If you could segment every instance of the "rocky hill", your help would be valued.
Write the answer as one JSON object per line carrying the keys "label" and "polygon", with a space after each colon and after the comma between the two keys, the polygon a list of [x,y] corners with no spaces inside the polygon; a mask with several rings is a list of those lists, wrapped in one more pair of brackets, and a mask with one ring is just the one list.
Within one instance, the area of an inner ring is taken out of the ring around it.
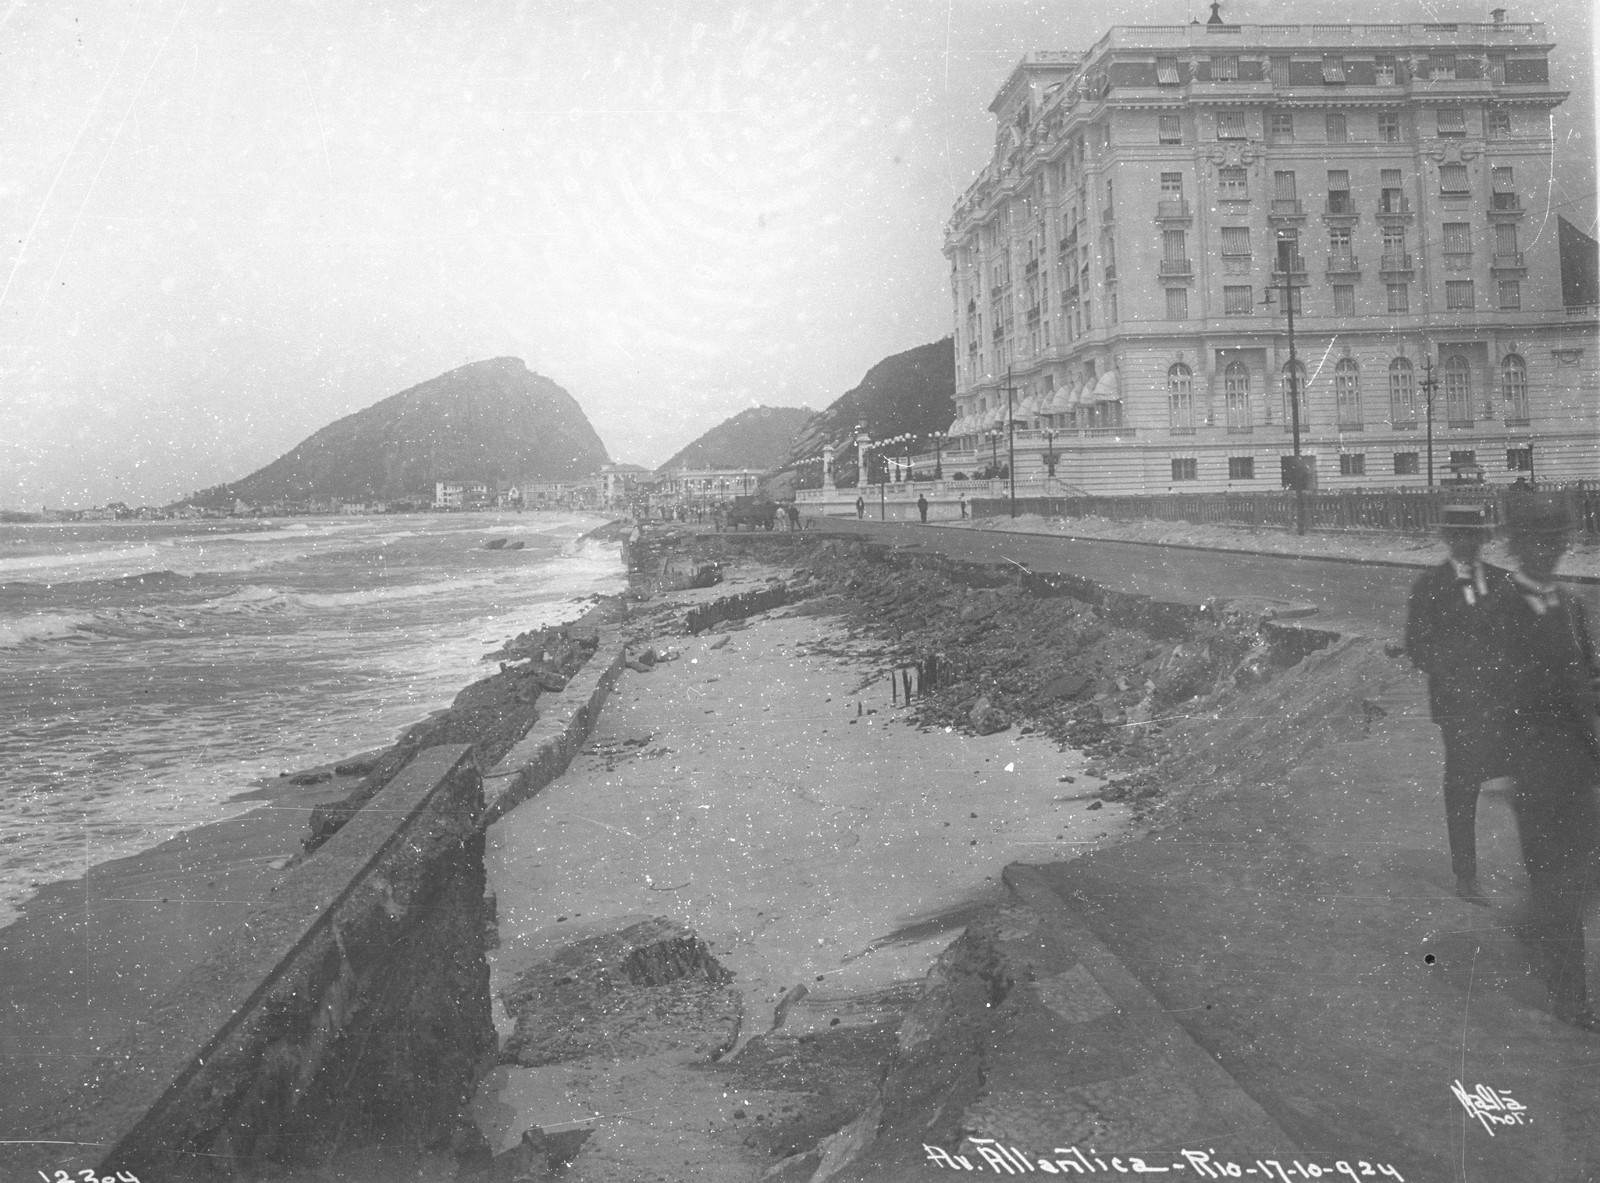
{"label": "rocky hill", "polygon": [[759,406],[743,411],[715,427],[688,445],[659,467],[662,472],[680,468],[749,468],[764,471],[774,468],[787,456],[801,430],[816,414],[808,408],[778,408]]}
{"label": "rocky hill", "polygon": [[432,495],[434,480],[445,478],[486,481],[529,477],[552,480],[584,477],[609,462],[606,449],[573,396],[551,380],[528,370],[522,359],[503,357],[464,365],[323,427],[284,456],[237,482],[206,491],[207,500],[238,498],[250,503],[312,499],[367,500]]}
{"label": "rocky hill", "polygon": [[893,355],[874,365],[859,384],[812,418],[800,432],[778,469],[778,486],[797,484],[800,488],[819,483],[820,465],[800,463],[819,454],[828,442],[841,449],[859,423],[875,438],[911,433],[921,435],[947,429],[955,417],[954,391],[955,387],[953,338],[948,338]]}

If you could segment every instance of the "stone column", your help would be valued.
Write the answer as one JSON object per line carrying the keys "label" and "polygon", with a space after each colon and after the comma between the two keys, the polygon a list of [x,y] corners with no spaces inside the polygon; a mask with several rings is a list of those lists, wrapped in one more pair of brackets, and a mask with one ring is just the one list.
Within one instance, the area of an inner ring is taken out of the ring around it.
{"label": "stone column", "polygon": [[868,485],[868,470],[867,450],[871,441],[863,427],[858,427],[855,439],[858,455],[858,489],[864,490]]}
{"label": "stone column", "polygon": [[823,471],[822,487],[830,489],[836,488],[835,478],[833,470],[834,448],[832,444],[825,444],[822,455]]}

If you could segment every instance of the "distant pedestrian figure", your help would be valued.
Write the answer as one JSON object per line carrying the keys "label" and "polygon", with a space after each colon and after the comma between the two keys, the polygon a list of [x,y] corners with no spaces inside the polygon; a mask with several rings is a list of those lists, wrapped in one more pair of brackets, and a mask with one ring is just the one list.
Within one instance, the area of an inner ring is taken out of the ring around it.
{"label": "distant pedestrian figure", "polygon": [[925,495],[920,493],[916,503],[922,524],[927,524],[929,505]]}
{"label": "distant pedestrian figure", "polygon": [[1404,645],[1411,662],[1427,676],[1431,717],[1440,728],[1444,751],[1443,786],[1448,837],[1457,895],[1472,904],[1489,906],[1477,883],[1475,824],[1481,782],[1503,775],[1501,721],[1503,710],[1495,681],[1494,601],[1507,593],[1508,571],[1479,561],[1479,553],[1490,532],[1484,509],[1473,505],[1456,505],[1443,508],[1441,533],[1450,553],[1443,563],[1426,571],[1414,584],[1409,602]]}
{"label": "distant pedestrian figure", "polygon": [[1535,950],[1547,981],[1552,1014],[1561,1021],[1600,1035],[1600,1019],[1589,1007],[1586,992],[1584,914],[1599,885],[1596,863],[1600,850],[1600,664],[1581,602],[1554,585],[1555,573],[1576,514],[1560,494],[1528,493],[1507,500],[1507,543],[1520,568],[1508,581],[1510,593],[1499,602],[1497,614],[1506,721],[1508,771],[1514,782],[1512,805],[1531,888],[1527,920],[1517,934]]}
{"label": "distant pedestrian figure", "polygon": [[963,493],[959,500],[960,518],[965,521],[968,517],[967,503]]}
{"label": "distant pedestrian figure", "polygon": [[864,518],[865,504],[863,497],[858,495],[855,504],[858,519]]}
{"label": "distant pedestrian figure", "polygon": [[800,513],[796,505],[791,502],[785,506],[785,513],[788,521],[790,532],[798,531],[801,527]]}

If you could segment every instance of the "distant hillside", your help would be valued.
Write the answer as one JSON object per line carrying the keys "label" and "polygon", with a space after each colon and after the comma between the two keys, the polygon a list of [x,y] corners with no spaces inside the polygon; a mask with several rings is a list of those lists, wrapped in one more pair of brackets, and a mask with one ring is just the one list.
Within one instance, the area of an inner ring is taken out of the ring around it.
{"label": "distant hillside", "polygon": [[819,455],[824,445],[831,442],[841,451],[859,423],[875,438],[911,433],[922,435],[947,429],[955,418],[954,392],[955,388],[953,337],[948,338],[893,355],[874,365],[859,384],[812,418],[800,432],[778,468],[789,478],[776,483],[777,490],[797,482],[802,487],[819,483],[821,465],[798,463]]}
{"label": "distant hillside", "polygon": [[609,462],[606,450],[578,403],[560,385],[529,371],[522,360],[508,357],[471,363],[394,395],[319,430],[278,460],[237,482],[206,491],[206,500],[241,499],[252,504],[279,500],[335,499],[342,500],[389,499],[432,493],[434,481],[441,478],[492,481],[528,477],[553,480],[585,477]]}
{"label": "distant hillside", "polygon": [[801,430],[816,414],[808,408],[776,408],[761,406],[743,411],[713,428],[681,450],[661,466],[660,472],[680,468],[748,468],[765,471],[776,467],[789,452]]}

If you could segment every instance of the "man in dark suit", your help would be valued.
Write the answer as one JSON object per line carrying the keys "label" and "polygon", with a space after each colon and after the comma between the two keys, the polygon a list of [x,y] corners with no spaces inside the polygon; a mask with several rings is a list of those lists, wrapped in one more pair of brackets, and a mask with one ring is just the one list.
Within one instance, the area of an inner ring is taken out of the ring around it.
{"label": "man in dark suit", "polygon": [[1481,506],[1457,505],[1442,510],[1442,535],[1450,553],[1444,562],[1422,574],[1411,589],[1404,646],[1411,661],[1427,675],[1431,716],[1440,729],[1444,748],[1444,793],[1448,836],[1457,895],[1472,904],[1489,905],[1477,882],[1475,819],[1481,782],[1502,775],[1503,744],[1499,736],[1502,707],[1494,686],[1493,609],[1496,600],[1508,594],[1508,572],[1480,561],[1479,553],[1490,532],[1485,512]]}
{"label": "man in dark suit", "polygon": [[1518,564],[1507,595],[1495,603],[1502,700],[1505,704],[1506,771],[1514,781],[1512,804],[1531,889],[1526,921],[1517,934],[1535,950],[1548,982],[1552,1013],[1561,1021],[1600,1034],[1600,1020],[1589,1007],[1586,995],[1584,913],[1600,884],[1596,863],[1600,850],[1600,667],[1581,602],[1555,586],[1554,575],[1576,515],[1560,494],[1530,493],[1513,497],[1507,505],[1507,542]]}

